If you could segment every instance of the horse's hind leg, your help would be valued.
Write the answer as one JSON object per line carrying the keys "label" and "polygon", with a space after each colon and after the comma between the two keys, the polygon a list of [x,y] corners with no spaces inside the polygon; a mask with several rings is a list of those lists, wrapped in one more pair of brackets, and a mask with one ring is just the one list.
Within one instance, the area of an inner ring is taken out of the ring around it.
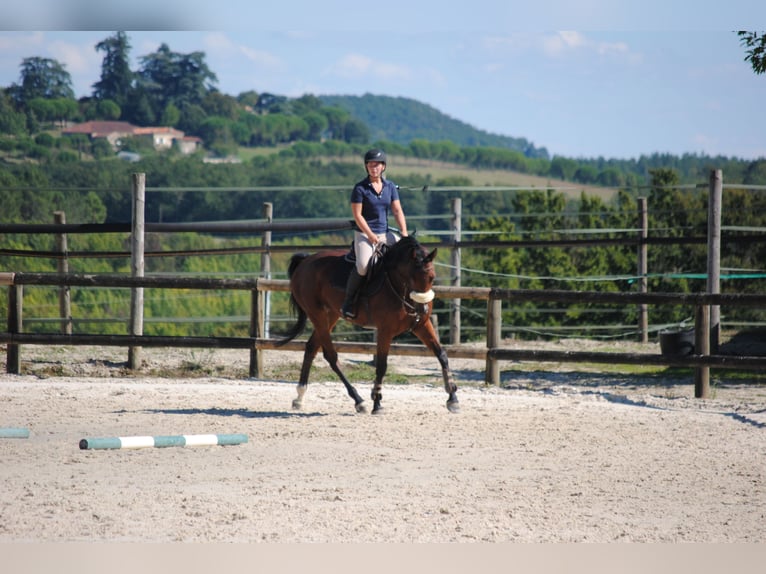
{"label": "horse's hind leg", "polygon": [[343,383],[349,395],[355,401],[355,408],[358,413],[366,413],[366,408],[363,400],[353,385],[350,383],[341,370],[338,364],[338,354],[331,342],[327,346],[323,346],[323,355],[332,369],[341,380]]}
{"label": "horse's hind leg", "polygon": [[355,402],[355,408],[357,412],[362,413],[366,412],[366,408],[363,403],[364,402],[353,385],[348,380],[338,365],[338,354],[331,340],[330,333],[335,324],[338,319],[335,316],[334,321],[329,322],[327,328],[320,331],[316,326],[318,324],[314,322],[315,330],[312,339],[317,335],[317,340],[316,345],[321,346],[323,351],[323,356],[333,370],[343,383],[349,395]]}
{"label": "horse's hind leg", "polygon": [[297,388],[297,397],[293,400],[292,405],[293,409],[300,410],[302,407],[303,398],[307,389],[309,375],[311,366],[318,351],[318,347],[316,343],[314,334],[312,334],[307,342],[304,351],[304,356],[299,381]]}

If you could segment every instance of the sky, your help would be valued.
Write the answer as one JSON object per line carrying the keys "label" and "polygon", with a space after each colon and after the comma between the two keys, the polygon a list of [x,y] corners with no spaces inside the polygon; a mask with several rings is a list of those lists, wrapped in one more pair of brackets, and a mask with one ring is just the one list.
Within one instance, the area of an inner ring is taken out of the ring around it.
{"label": "sky", "polygon": [[555,155],[576,158],[630,159],[654,153],[722,155],[744,159],[766,158],[766,75],[754,74],[734,29],[766,30],[766,3],[730,0],[724,5],[716,0],[683,1],[545,0],[524,3],[511,0],[472,0],[469,5],[423,0],[370,3],[328,0],[324,3],[185,0],[110,2],[103,0],[0,0],[5,31],[0,31],[0,88],[20,82],[20,64],[25,57],[54,58],[66,66],[78,97],[92,94],[92,85],[99,80],[103,55],[94,46],[118,30],[126,31],[131,45],[132,69],[139,69],[139,58],[155,51],[163,43],[179,54],[202,51],[221,92],[234,96],[248,90],[289,96],[374,94],[415,99],[467,124],[492,133],[523,138]]}

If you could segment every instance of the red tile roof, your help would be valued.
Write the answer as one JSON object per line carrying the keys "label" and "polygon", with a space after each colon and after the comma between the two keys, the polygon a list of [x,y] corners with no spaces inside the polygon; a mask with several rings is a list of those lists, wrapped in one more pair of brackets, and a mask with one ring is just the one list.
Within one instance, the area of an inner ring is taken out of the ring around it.
{"label": "red tile roof", "polygon": [[134,133],[138,127],[133,125],[128,122],[116,121],[88,121],[62,130],[62,132],[72,134],[81,133],[89,135],[92,137],[105,137],[110,134],[115,133]]}

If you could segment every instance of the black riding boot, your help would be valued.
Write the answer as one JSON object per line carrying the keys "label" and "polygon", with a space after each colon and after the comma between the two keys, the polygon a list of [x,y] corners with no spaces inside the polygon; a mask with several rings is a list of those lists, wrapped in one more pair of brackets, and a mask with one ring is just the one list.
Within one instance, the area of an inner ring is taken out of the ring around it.
{"label": "black riding boot", "polygon": [[363,276],[359,275],[355,267],[354,267],[350,273],[347,282],[345,299],[342,305],[341,313],[344,318],[352,319],[356,317],[356,313],[354,307],[356,300],[356,294],[362,282]]}

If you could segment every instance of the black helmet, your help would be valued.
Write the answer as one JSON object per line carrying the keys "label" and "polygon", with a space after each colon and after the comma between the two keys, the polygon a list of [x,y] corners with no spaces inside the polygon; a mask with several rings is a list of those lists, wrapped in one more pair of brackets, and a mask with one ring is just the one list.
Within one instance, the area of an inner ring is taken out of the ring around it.
{"label": "black helmet", "polygon": [[364,157],[365,164],[371,161],[381,162],[386,165],[387,161],[386,155],[384,151],[379,149],[372,149],[367,151]]}

